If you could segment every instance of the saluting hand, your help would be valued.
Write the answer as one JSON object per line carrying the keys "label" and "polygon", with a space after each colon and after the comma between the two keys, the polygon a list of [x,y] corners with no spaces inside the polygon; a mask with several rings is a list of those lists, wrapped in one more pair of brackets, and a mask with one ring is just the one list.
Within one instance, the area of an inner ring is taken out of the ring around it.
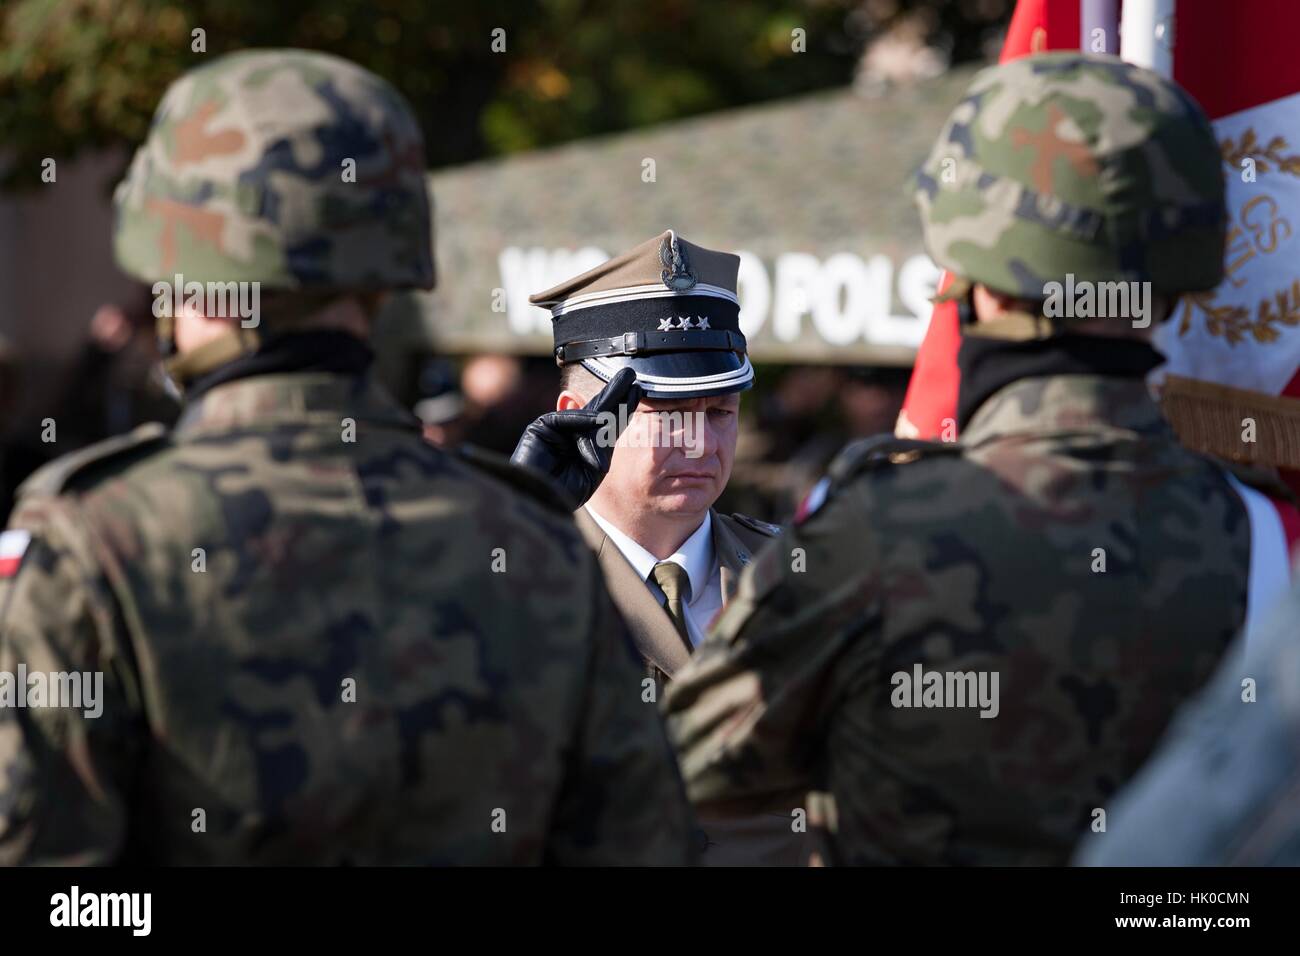
{"label": "saluting hand", "polygon": [[[547,475],[567,491],[580,506],[592,496],[608,471],[615,441],[628,416],[619,414],[619,406],[627,406],[629,417],[641,400],[641,390],[633,370],[625,367],[582,409],[550,412],[539,417],[526,428],[511,457],[513,464],[526,466]],[[613,427],[607,430],[603,427],[611,420],[605,415],[612,415]]]}

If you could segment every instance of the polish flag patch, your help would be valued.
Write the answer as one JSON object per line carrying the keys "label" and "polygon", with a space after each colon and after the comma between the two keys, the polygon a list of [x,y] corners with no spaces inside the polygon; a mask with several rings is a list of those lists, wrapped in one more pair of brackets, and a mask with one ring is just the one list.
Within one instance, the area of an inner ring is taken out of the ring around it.
{"label": "polish flag patch", "polygon": [[31,535],[29,531],[20,529],[12,529],[0,533],[0,579],[9,578],[16,574],[31,540]]}
{"label": "polish flag patch", "polygon": [[830,480],[828,475],[819,480],[807,494],[796,510],[793,520],[793,525],[800,525],[820,509],[825,502],[830,488]]}

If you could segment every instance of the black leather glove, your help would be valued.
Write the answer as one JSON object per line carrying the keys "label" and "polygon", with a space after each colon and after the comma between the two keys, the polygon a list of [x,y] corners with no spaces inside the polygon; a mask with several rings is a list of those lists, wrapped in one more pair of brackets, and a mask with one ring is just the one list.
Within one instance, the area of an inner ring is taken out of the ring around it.
{"label": "black leather glove", "polygon": [[529,467],[548,476],[559,485],[580,505],[591,497],[608,471],[613,451],[612,440],[603,448],[597,440],[605,423],[601,413],[612,413],[616,419],[614,428],[604,434],[616,439],[621,425],[627,420],[619,412],[619,406],[626,405],[628,418],[640,402],[641,390],[633,370],[624,367],[583,409],[545,413],[527,427],[510,458],[513,463]]}

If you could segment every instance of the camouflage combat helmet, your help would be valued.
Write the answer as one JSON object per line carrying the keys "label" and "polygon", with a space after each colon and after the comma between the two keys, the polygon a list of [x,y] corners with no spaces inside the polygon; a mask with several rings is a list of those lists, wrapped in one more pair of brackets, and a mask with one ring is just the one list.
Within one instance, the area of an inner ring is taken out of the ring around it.
{"label": "camouflage combat helmet", "polygon": [[928,249],[935,262],[962,279],[953,294],[975,281],[1007,294],[1042,300],[1048,282],[1102,282],[1149,281],[1152,293],[1169,296],[1214,288],[1223,276],[1226,212],[1219,149],[1210,123],[1194,100],[1171,80],[1113,57],[1060,52],[1017,59],[979,72],[962,102],[955,108],[917,177],[916,195]]}
{"label": "camouflage combat helmet", "polygon": [[432,234],[422,137],[409,105],[387,82],[355,64],[328,54],[296,50],[257,50],[226,55],[177,79],[162,97],[149,132],[115,194],[114,253],[127,273],[149,282],[220,283],[257,281],[261,293],[290,290],[323,295],[434,286]]}
{"label": "camouflage combat helmet", "polygon": [[[431,236],[422,139],[409,105],[388,83],[356,65],[331,55],[297,50],[263,50],[227,55],[176,80],[161,100],[149,134],[116,192],[114,249],[122,269],[145,281],[169,279],[178,271],[189,281],[258,281],[270,289],[372,290],[399,287],[433,287]],[[355,176],[345,174],[346,160],[355,160]]]}

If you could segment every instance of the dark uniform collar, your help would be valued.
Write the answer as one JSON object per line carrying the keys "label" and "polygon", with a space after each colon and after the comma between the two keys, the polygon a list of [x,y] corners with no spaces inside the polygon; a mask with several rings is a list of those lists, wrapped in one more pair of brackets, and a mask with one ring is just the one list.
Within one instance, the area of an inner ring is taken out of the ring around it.
{"label": "dark uniform collar", "polygon": [[989,439],[1010,434],[1089,430],[1111,428],[1143,433],[1168,435],[1172,441],[1172,433],[1143,379],[1092,374],[1063,374],[1038,376],[1016,380],[997,391],[977,409],[961,434],[962,445],[974,445]]}
{"label": "dark uniform collar", "polygon": [[214,386],[196,401],[188,403],[172,433],[178,437],[189,437],[206,432],[251,427],[272,427],[277,425],[319,423],[343,429],[343,418],[420,431],[421,425],[416,417],[401,406],[367,374],[352,375],[323,372],[292,372],[246,377]]}

